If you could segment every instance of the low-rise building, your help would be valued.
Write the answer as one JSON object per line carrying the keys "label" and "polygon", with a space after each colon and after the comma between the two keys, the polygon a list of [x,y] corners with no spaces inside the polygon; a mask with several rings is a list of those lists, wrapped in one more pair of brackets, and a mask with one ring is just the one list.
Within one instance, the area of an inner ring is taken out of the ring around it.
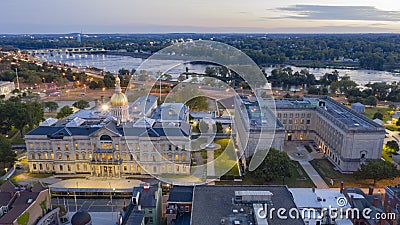
{"label": "low-rise building", "polygon": [[167,225],[183,225],[190,224],[190,217],[192,208],[193,192],[194,186],[174,186],[170,191],[167,202],[166,215],[167,221]]}
{"label": "low-rise building", "polygon": [[357,102],[352,104],[351,103],[351,108],[356,112],[361,114],[365,112],[365,105],[361,104],[363,103]]}
{"label": "low-rise building", "polygon": [[387,222],[392,225],[395,225],[400,224],[400,186],[389,186],[385,188],[386,192],[384,202],[384,208],[386,213],[391,213],[392,215],[396,215],[396,218],[391,218],[387,219]]}
{"label": "low-rise building", "polygon": [[[160,185],[153,186],[147,185],[149,184],[145,184],[138,187],[133,188],[132,198],[131,200],[130,207],[131,213],[128,212],[129,217],[127,217],[127,222],[130,217],[138,217],[139,213],[134,213],[138,211],[143,212],[144,218],[144,224],[149,225],[157,225],[161,223],[162,203],[162,191]],[[123,224],[129,224],[128,222]]]}
{"label": "low-rise building", "polygon": [[[383,219],[380,219],[384,212],[382,203],[382,199],[380,195],[373,195],[373,189],[370,189],[369,193],[365,194],[361,189],[357,188],[346,188],[343,192],[352,208],[357,210],[359,213],[354,216],[355,217],[350,218],[354,224],[375,225],[383,225],[387,222]],[[363,214],[364,210],[368,210],[369,213],[367,215]]]}
{"label": "low-rise building", "polygon": [[[255,224],[264,225],[268,224],[281,225],[304,225],[302,218],[293,218],[289,217],[285,219],[276,215],[276,210],[282,208],[288,211],[293,208],[296,208],[293,198],[286,186],[194,186],[193,201],[191,220],[191,224],[195,225],[236,224],[246,225]],[[271,213],[272,208],[276,209]]]}
{"label": "low-rise building", "polygon": [[[51,198],[49,189],[45,188],[39,183],[30,188],[29,186],[23,187],[15,187],[10,181],[6,181],[3,185],[0,186],[0,224],[5,225],[14,225],[25,224],[29,225],[38,224],[40,225],[45,224],[59,224],[59,220],[58,213],[50,211],[51,209]],[[46,217],[46,223],[39,219]]]}
{"label": "low-rise building", "polygon": [[[339,218],[332,218],[326,210],[332,208],[340,210],[344,212],[351,207],[345,200],[345,195],[338,190],[328,189],[302,188],[292,188],[289,189],[293,196],[295,204],[303,216],[304,223],[309,225],[328,224],[333,224],[338,219],[340,219],[342,224],[346,222],[352,224],[350,220],[345,221],[345,218],[337,217]],[[338,199],[343,199],[345,204],[338,204]]]}

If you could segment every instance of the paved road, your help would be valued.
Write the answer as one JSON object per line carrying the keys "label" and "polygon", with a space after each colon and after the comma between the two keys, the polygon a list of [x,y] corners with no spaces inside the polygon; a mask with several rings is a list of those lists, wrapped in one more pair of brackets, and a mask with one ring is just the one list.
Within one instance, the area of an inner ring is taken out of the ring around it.
{"label": "paved road", "polygon": [[329,189],[328,185],[325,182],[322,178],[318,173],[308,161],[299,161],[300,164],[313,182],[317,188],[322,189]]}

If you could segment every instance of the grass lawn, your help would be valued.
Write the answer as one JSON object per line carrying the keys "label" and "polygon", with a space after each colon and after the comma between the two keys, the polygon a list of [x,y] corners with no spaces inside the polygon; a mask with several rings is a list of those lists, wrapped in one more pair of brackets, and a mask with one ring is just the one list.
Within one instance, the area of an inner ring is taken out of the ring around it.
{"label": "grass lawn", "polygon": [[364,115],[369,118],[372,119],[373,119],[374,114],[377,112],[379,112],[383,114],[383,121],[387,122],[385,121],[391,120],[391,116],[390,114],[391,110],[386,106],[378,106],[376,107],[367,107],[366,106]]}
{"label": "grass lawn", "polygon": [[[343,174],[338,171],[334,170],[332,164],[326,159],[316,159],[310,162],[328,185],[331,178],[335,181],[333,187],[340,187],[340,182],[343,180],[345,187],[366,188],[373,184],[373,179],[368,179],[364,180],[360,179],[351,174]],[[378,181],[376,184],[376,187],[381,188],[391,185],[396,185],[400,183],[400,177],[397,178]]]}
{"label": "grass lawn", "polygon": [[298,162],[292,161],[292,165],[291,169],[292,175],[291,177],[285,177],[285,179],[278,179],[268,182],[267,182],[263,180],[258,177],[253,176],[250,174],[248,174],[242,177],[242,182],[226,181],[216,182],[217,185],[283,185],[283,184],[289,187],[290,188],[310,188],[315,187],[312,181],[311,180],[302,168]]}
{"label": "grass lawn", "polygon": [[[225,138],[227,139],[221,139],[215,140],[215,143],[221,145],[220,149],[214,151],[214,159],[215,171],[217,175],[227,174],[230,173],[234,173],[228,175],[236,175],[238,174],[236,158],[236,155],[233,143],[231,142],[229,138]],[[236,172],[235,170],[234,168],[236,168]]]}

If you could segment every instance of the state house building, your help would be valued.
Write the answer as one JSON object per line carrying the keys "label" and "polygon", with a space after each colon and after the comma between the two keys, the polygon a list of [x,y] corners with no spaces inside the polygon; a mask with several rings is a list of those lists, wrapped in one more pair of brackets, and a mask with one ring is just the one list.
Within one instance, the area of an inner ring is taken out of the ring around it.
{"label": "state house building", "polygon": [[116,81],[116,89],[110,101],[110,111],[98,110],[80,110],[63,120],[59,120],[51,118],[46,120],[38,127],[25,135],[30,172],[36,173],[77,174],[89,174],[93,176],[112,177],[119,177],[125,174],[190,174],[190,168],[190,145],[191,127],[188,123],[188,107],[180,103],[167,103],[157,106],[157,97],[149,95],[140,97],[129,107],[127,95],[121,92],[120,82],[117,76]]}

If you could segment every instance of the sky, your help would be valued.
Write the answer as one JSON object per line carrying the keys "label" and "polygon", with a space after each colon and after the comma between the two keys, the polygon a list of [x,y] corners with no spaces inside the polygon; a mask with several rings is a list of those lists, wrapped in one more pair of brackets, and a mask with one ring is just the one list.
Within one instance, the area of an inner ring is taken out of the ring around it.
{"label": "sky", "polygon": [[400,1],[396,0],[258,0],[101,0],[2,0],[0,4],[0,34],[56,33],[72,33],[76,32],[91,33],[165,33],[182,32],[215,33],[396,33],[400,32]]}

